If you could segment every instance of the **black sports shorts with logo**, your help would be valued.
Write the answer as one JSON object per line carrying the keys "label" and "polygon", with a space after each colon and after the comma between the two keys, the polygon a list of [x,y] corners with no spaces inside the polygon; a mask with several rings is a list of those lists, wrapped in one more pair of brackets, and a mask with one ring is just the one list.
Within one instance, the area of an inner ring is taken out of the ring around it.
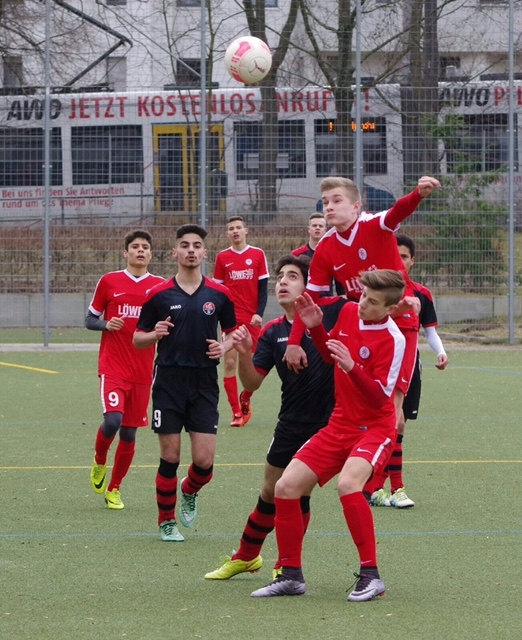
{"label": "black sports shorts with logo", "polygon": [[297,451],[321,428],[326,425],[322,424],[313,424],[299,425],[279,421],[274,432],[274,436],[270,445],[266,458],[267,462],[271,465],[278,468],[286,468]]}
{"label": "black sports shorts with logo", "polygon": [[417,420],[420,403],[422,380],[422,365],[419,353],[417,350],[416,360],[414,370],[408,390],[403,402],[403,409],[405,420]]}
{"label": "black sports shorts with logo", "polygon": [[158,434],[170,434],[181,433],[183,427],[188,431],[202,433],[217,434],[217,427],[219,419],[218,407],[219,395],[218,372],[215,366],[203,368],[191,367],[163,366],[156,366],[152,391],[152,416],[151,429]]}

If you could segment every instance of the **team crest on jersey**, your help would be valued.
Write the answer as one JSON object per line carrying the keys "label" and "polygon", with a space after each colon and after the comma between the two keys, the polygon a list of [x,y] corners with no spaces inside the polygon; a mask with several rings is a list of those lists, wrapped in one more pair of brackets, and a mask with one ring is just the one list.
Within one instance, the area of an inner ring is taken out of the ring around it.
{"label": "team crest on jersey", "polygon": [[368,359],[370,356],[370,351],[368,347],[364,346],[359,349],[359,356],[364,360]]}
{"label": "team crest on jersey", "polygon": [[361,247],[358,251],[358,256],[360,260],[366,260],[368,256],[367,257],[367,253],[365,249]]}
{"label": "team crest on jersey", "polygon": [[215,306],[213,302],[206,302],[203,306],[203,311],[206,315],[210,315],[209,316],[214,314],[216,310]]}
{"label": "team crest on jersey", "polygon": [[252,259],[249,258],[245,260],[246,265],[250,266],[251,264],[252,266]]}

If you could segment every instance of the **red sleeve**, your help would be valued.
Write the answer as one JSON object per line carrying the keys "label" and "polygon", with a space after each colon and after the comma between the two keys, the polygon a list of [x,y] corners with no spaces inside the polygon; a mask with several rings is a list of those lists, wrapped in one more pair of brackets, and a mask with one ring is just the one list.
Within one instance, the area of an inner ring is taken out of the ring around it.
{"label": "red sleeve", "polygon": [[216,258],[214,270],[213,278],[222,284],[225,280],[225,273],[223,265],[222,257],[219,253]]}
{"label": "red sleeve", "polygon": [[99,317],[103,314],[106,308],[107,302],[107,273],[101,277],[96,286],[94,294],[91,302],[89,306],[89,310]]}
{"label": "red sleeve", "polygon": [[332,257],[329,248],[332,245],[325,242],[320,242],[317,247],[310,263],[307,287],[307,292],[312,290],[317,293],[317,298],[320,293],[329,291],[334,273],[332,266]]}
{"label": "red sleeve", "polygon": [[323,324],[322,323],[315,328],[310,329],[310,334],[312,338],[313,342],[323,359],[329,364],[333,364],[335,363],[328,348],[327,349],[326,341],[330,338]]}
{"label": "red sleeve", "polygon": [[364,370],[356,364],[348,374],[351,378],[353,382],[364,395],[369,404],[379,408],[385,404],[390,399],[384,392],[378,381],[370,378]]}
{"label": "red sleeve", "polygon": [[422,200],[417,187],[412,192],[398,199],[393,206],[385,215],[384,220],[385,223],[388,228],[393,230],[403,221],[414,212]]}
{"label": "red sleeve", "polygon": [[268,278],[269,276],[268,264],[266,254],[259,248],[260,257],[259,255],[258,279]]}
{"label": "red sleeve", "polygon": [[[298,313],[296,313],[294,317],[290,334],[288,340],[288,345],[300,345],[303,336],[305,332],[306,328],[303,322]],[[316,303],[320,296],[320,292],[309,291],[307,288],[307,291]]]}
{"label": "red sleeve", "polygon": [[306,253],[308,249],[308,246],[305,244],[291,251],[291,254],[295,256],[299,256]]}

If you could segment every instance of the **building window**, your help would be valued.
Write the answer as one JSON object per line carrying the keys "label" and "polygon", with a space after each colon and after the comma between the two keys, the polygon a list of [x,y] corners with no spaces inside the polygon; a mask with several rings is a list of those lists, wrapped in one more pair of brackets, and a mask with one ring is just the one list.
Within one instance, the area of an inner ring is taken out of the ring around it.
{"label": "building window", "polygon": [[23,63],[22,56],[11,56],[7,55],[2,57],[3,63],[3,87],[19,87],[23,86]]}
{"label": "building window", "polygon": [[[507,171],[509,143],[508,114],[479,114],[454,117],[450,117],[446,120],[447,130],[451,132],[444,141],[448,173],[478,173],[494,171]],[[517,140],[515,136],[515,165],[514,170],[518,172],[518,151]],[[517,117],[515,113],[514,127],[517,131]]]}
{"label": "building window", "polygon": [[[295,121],[281,121],[278,125],[278,155],[276,163],[276,173],[279,178],[306,178],[305,124],[301,119]],[[259,153],[262,142],[262,122],[234,122],[234,134],[236,145],[236,171],[237,179],[243,180],[259,178]]]}
{"label": "building window", "polygon": [[[336,119],[323,119],[314,121],[316,173],[316,177],[325,177],[339,174],[341,164],[340,159],[343,148],[342,139],[336,132]],[[363,118],[361,124],[362,129],[363,159],[364,175],[383,175],[387,173],[386,123],[384,116],[375,118]],[[355,120],[352,120],[351,131],[355,135],[356,125]]]}
{"label": "building window", "polygon": [[460,75],[461,60],[460,57],[445,57],[441,56],[439,59],[440,75],[440,80],[450,80],[455,77]]}
{"label": "building window", "polygon": [[125,57],[108,57],[106,61],[106,76],[108,85],[115,91],[125,91],[127,88],[127,61]]}
{"label": "building window", "polygon": [[[176,87],[200,87],[201,81],[200,73],[201,73],[201,59],[183,58],[176,60]],[[207,75],[206,79],[208,85],[210,81],[210,60],[206,60],[207,67],[206,71]]]}
{"label": "building window", "polygon": [[143,150],[142,129],[141,125],[122,125],[124,126],[73,127],[71,133],[73,185],[95,184],[117,184],[140,183],[143,178]]}
{"label": "building window", "polygon": [[106,0],[107,7],[108,6],[126,6],[127,2],[127,0]]}
{"label": "building window", "polygon": [[[0,131],[0,187],[44,186],[44,131],[42,127],[25,129],[10,128],[2,127]],[[62,184],[62,158],[61,129],[53,128],[50,135],[51,157],[51,185],[56,186]]]}

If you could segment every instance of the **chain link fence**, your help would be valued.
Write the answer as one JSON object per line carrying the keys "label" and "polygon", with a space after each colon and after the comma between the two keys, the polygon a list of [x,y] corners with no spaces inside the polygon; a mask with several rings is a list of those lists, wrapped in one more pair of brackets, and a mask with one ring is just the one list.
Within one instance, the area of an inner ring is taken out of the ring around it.
{"label": "chain link fence", "polygon": [[[272,272],[279,257],[307,241],[308,216],[320,208],[320,179],[329,175],[355,175],[356,145],[362,145],[362,193],[364,208],[372,212],[385,210],[424,174],[437,175],[443,184],[401,228],[417,242],[417,262],[411,277],[429,287],[435,295],[441,328],[456,333],[495,328],[499,340],[508,338],[510,231],[514,227],[515,309],[517,332],[521,325],[522,245],[522,220],[516,216],[510,225],[507,166],[509,139],[506,82],[495,81],[472,84],[443,85],[420,101],[413,98],[411,90],[393,84],[370,87],[363,92],[359,130],[356,123],[353,94],[343,104],[332,91],[318,87],[277,90],[275,104],[265,105],[257,88],[218,89],[209,94],[205,132],[206,165],[204,189],[200,189],[201,99],[198,91],[53,95],[50,104],[48,195],[50,313],[52,327],[80,326],[97,280],[104,272],[124,268],[122,238],[130,228],[144,227],[154,235],[153,272],[167,277],[175,272],[170,255],[176,226],[203,219],[209,231],[206,273],[212,275],[215,253],[227,246],[225,227],[228,216],[242,214],[249,228],[249,242],[266,250]],[[44,100],[42,96],[1,96],[0,101],[0,327],[42,327],[44,294],[45,158]],[[522,201],[519,189],[519,129],[515,112],[515,203]],[[272,295],[266,317],[279,313]],[[522,98],[522,86],[516,86],[517,95]]]}

